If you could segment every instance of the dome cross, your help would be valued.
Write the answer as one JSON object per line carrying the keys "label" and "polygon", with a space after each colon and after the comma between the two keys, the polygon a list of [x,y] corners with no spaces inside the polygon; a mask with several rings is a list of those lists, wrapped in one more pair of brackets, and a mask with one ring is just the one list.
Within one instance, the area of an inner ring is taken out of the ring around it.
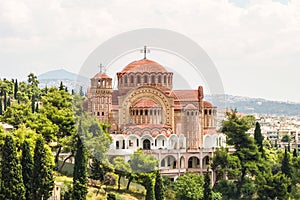
{"label": "dome cross", "polygon": [[146,48],[148,47],[146,46],[145,45],[143,50],[141,50],[141,53],[144,53],[144,59],[146,59],[147,55],[147,53],[150,53],[150,50]]}

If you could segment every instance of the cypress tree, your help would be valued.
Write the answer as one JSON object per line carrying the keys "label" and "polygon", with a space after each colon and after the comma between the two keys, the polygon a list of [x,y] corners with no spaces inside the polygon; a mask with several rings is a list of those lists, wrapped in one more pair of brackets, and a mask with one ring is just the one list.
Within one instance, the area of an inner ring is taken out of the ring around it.
{"label": "cypress tree", "polygon": [[34,165],[33,176],[34,178],[32,183],[32,187],[33,199],[48,199],[52,190],[54,186],[53,173],[53,166],[50,164],[49,157],[47,157],[49,154],[46,149],[44,141],[42,138],[38,138],[36,142],[35,148],[34,151]]}
{"label": "cypress tree", "polygon": [[32,182],[33,168],[34,164],[33,162],[33,158],[31,154],[29,143],[25,140],[22,146],[22,156],[21,160],[22,170],[23,180],[26,191],[25,197],[26,195],[26,200],[31,200],[32,198]]}
{"label": "cypress tree", "polygon": [[83,87],[81,85],[79,91],[80,96],[84,96]]}
{"label": "cypress tree", "polygon": [[264,137],[262,136],[261,131],[260,125],[257,121],[256,123],[256,127],[255,128],[254,135],[255,143],[257,144],[259,152],[261,152],[263,159],[265,156],[265,155],[263,147],[263,141]]}
{"label": "cypress tree", "polygon": [[294,148],[293,153],[293,157],[297,158],[298,156],[296,148]]}
{"label": "cypress tree", "polygon": [[16,146],[15,142],[12,137],[13,136],[7,135],[5,138],[5,142],[2,151],[2,163],[1,167],[2,169],[1,174],[0,195],[0,199],[11,200],[25,200],[25,188],[23,183],[22,174],[22,169],[21,165],[17,156]]}
{"label": "cypress tree", "polygon": [[14,85],[14,99],[17,99],[18,86],[18,82],[16,78]]}
{"label": "cypress tree", "polygon": [[205,172],[204,181],[204,199],[207,200],[212,200],[212,193],[211,184],[210,186],[211,182],[209,173],[208,169],[206,174]]}
{"label": "cypress tree", "polygon": [[37,112],[38,114],[39,110],[39,105],[40,104],[36,103],[35,108],[35,112]]}
{"label": "cypress tree", "polygon": [[10,97],[8,97],[7,102],[7,107],[10,107],[11,103],[11,101]]}
{"label": "cypress tree", "polygon": [[292,172],[291,164],[290,163],[289,157],[286,146],[285,148],[284,157],[283,157],[281,169],[283,174],[284,174],[288,177],[291,178]]}
{"label": "cypress tree", "polygon": [[0,115],[4,114],[3,113],[2,102],[2,97],[0,97]]}
{"label": "cypress tree", "polygon": [[7,100],[6,91],[4,91],[4,97],[3,101],[4,105],[4,112],[7,108]]}
{"label": "cypress tree", "polygon": [[154,188],[155,196],[156,200],[164,200],[165,198],[164,188],[162,178],[158,170],[156,172],[155,186]]}
{"label": "cypress tree", "polygon": [[60,91],[64,90],[64,86],[62,80],[60,83],[59,89]]}
{"label": "cypress tree", "polygon": [[35,111],[35,97],[33,94],[31,100],[31,105],[32,113],[36,112]]}
{"label": "cypress tree", "polygon": [[[88,191],[87,190],[86,184],[87,180],[87,155],[86,150],[79,136],[78,134],[78,136],[76,148],[75,160],[73,178],[73,199],[80,200],[85,200]],[[81,129],[80,124],[79,126],[79,132]]]}

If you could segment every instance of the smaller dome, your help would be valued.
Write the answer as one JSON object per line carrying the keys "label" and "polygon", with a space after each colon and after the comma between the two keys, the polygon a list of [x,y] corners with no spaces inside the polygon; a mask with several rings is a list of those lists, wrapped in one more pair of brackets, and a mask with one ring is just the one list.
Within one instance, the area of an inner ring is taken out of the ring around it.
{"label": "smaller dome", "polygon": [[197,107],[196,106],[192,104],[188,104],[185,108],[187,110],[197,110]]}
{"label": "smaller dome", "polygon": [[107,74],[103,73],[100,73],[100,72],[96,74],[92,79],[111,79],[111,76],[110,78]]}
{"label": "smaller dome", "polygon": [[203,103],[204,107],[209,108],[213,107],[212,103],[211,103],[207,101],[203,101]]}
{"label": "smaller dome", "polygon": [[122,70],[121,74],[132,72],[137,72],[144,73],[142,72],[155,73],[160,73],[158,72],[164,73],[168,71],[163,67],[163,66],[156,62],[151,60],[146,59],[142,59],[142,60],[135,61],[129,64]]}

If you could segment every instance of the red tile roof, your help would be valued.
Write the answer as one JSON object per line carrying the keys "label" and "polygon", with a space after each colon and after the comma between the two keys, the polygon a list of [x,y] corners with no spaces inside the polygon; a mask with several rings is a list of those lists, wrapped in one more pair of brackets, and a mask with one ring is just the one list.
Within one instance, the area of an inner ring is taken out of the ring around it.
{"label": "red tile roof", "polygon": [[112,78],[107,75],[108,74],[103,73],[98,73],[91,79],[110,79]]}
{"label": "red tile roof", "polygon": [[142,60],[135,61],[129,64],[122,70],[121,74],[131,72],[142,72],[140,73],[147,72],[161,72],[163,73],[168,71],[163,67],[163,66],[156,62],[151,60],[146,59],[142,59]]}
{"label": "red tile roof", "polygon": [[170,95],[173,96],[174,96],[175,100],[180,101],[198,101],[198,91],[196,90],[173,90]]}

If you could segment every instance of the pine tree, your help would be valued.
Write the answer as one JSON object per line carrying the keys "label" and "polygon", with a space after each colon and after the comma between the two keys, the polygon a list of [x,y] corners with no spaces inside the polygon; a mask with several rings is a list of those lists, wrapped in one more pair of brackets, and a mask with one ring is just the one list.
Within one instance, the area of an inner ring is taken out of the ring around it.
{"label": "pine tree", "polygon": [[26,200],[30,200],[33,199],[32,196],[32,184],[33,166],[34,166],[33,162],[33,158],[31,154],[29,143],[25,140],[22,146],[22,156],[21,160],[22,170],[23,180],[26,191],[25,197],[26,195]]}
{"label": "pine tree", "polygon": [[49,160],[49,151],[46,149],[44,141],[42,138],[38,138],[36,142],[36,145],[34,151],[34,165],[33,176],[34,178],[32,183],[32,187],[33,199],[48,199],[52,190],[54,186],[53,173],[53,166],[51,163],[52,160]]}
{"label": "pine tree", "polygon": [[211,182],[209,173],[208,169],[206,174],[205,172],[204,181],[204,199],[207,200],[212,200],[212,193],[211,184],[210,186]]}
{"label": "pine tree", "polygon": [[16,146],[15,141],[14,141],[12,136],[8,135],[5,138],[5,142],[3,146],[2,153],[2,158],[1,167],[2,169],[1,174],[0,195],[0,199],[11,200],[25,200],[25,189],[22,178],[22,169],[21,165],[17,156]]}
{"label": "pine tree", "polygon": [[259,152],[261,152],[263,158],[265,157],[265,153],[263,147],[263,142],[264,138],[261,133],[261,130],[260,125],[257,121],[256,123],[256,127],[255,128],[254,135],[255,143],[257,144]]}
{"label": "pine tree", "polygon": [[[87,155],[86,150],[84,146],[81,141],[80,137],[78,136],[76,151],[75,158],[74,170],[73,177],[73,199],[80,200],[84,200],[86,199],[87,191],[86,183],[87,179]],[[81,128],[79,125],[79,132]]]}
{"label": "pine tree", "polygon": [[164,188],[162,178],[159,172],[160,171],[156,171],[155,188],[154,186],[155,198],[157,200],[164,200],[165,198]]}
{"label": "pine tree", "polygon": [[14,99],[17,99],[18,86],[18,82],[16,78],[14,85]]}
{"label": "pine tree", "polygon": [[287,148],[285,148],[284,157],[283,157],[281,169],[283,174],[284,174],[288,177],[291,178],[292,172],[291,164],[290,163],[289,156],[287,150]]}

